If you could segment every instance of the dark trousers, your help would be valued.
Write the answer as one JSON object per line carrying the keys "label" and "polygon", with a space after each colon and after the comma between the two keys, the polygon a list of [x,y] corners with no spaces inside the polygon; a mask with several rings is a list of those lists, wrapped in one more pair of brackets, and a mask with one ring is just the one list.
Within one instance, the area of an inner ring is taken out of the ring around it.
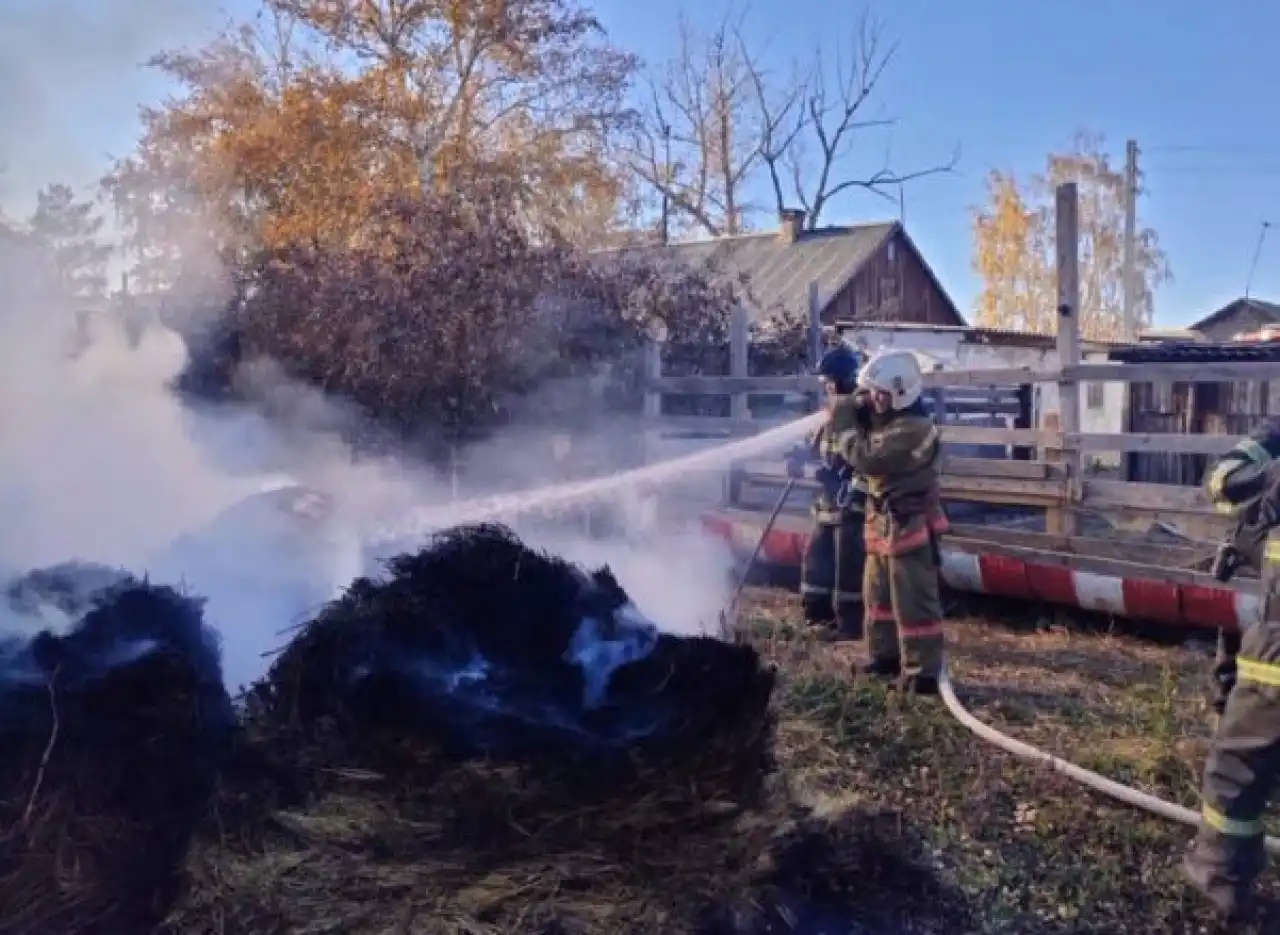
{"label": "dark trousers", "polygon": [[1186,862],[1194,882],[1221,906],[1239,903],[1265,864],[1263,813],[1280,780],[1280,623],[1262,622],[1246,628],[1236,661],[1237,681],[1226,699],[1225,710],[1206,762],[1202,790],[1202,818],[1199,833]]}
{"label": "dark trousers", "polygon": [[1229,632],[1224,630],[1219,630],[1217,648],[1212,673],[1212,707],[1220,715],[1224,712],[1227,699],[1236,681],[1237,673],[1236,658],[1240,651],[1241,635],[1238,631]]}
{"label": "dark trousers", "polygon": [[861,639],[863,631],[862,583],[866,558],[864,535],[864,516],[860,513],[847,513],[837,522],[815,521],[811,529],[802,562],[801,593],[805,620],[812,625],[835,626],[842,634],[854,639]]}

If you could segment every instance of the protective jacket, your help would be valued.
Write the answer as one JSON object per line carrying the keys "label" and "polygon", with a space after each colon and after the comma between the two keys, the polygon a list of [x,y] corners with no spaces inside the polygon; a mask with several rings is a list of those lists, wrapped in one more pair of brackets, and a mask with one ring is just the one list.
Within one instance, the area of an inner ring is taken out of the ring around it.
{"label": "protective jacket", "polygon": [[1272,419],[1251,434],[1243,438],[1226,454],[1217,463],[1208,475],[1207,486],[1209,496],[1218,513],[1242,518],[1248,508],[1258,503],[1267,485],[1276,457],[1280,455],[1280,419]]}
{"label": "protective jacket", "polygon": [[867,480],[845,459],[842,441],[843,435],[853,428],[850,406],[842,401],[853,398],[840,396],[827,423],[816,432],[811,441],[812,457],[827,469],[827,476],[843,475],[843,483],[824,483],[813,501],[812,512],[815,521],[824,524],[837,524],[846,521],[850,514],[864,513],[868,489]]}
{"label": "protective jacket", "polygon": [[865,478],[867,493],[866,547],[869,554],[899,555],[930,544],[935,536],[947,532],[949,525],[940,503],[939,476],[941,445],[938,429],[918,404],[905,411],[891,414],[882,424],[867,431],[857,430],[844,433],[839,448],[854,471]]}

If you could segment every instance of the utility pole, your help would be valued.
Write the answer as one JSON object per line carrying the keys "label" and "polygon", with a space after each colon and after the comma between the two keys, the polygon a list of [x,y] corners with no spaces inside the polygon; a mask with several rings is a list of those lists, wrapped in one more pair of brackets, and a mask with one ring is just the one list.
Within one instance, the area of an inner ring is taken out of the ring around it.
{"label": "utility pole", "polygon": [[1125,218],[1123,248],[1123,321],[1126,337],[1130,340],[1137,340],[1138,326],[1136,308],[1138,285],[1136,275],[1136,208],[1138,184],[1138,148],[1136,140],[1128,140],[1126,146],[1126,158],[1124,178]]}

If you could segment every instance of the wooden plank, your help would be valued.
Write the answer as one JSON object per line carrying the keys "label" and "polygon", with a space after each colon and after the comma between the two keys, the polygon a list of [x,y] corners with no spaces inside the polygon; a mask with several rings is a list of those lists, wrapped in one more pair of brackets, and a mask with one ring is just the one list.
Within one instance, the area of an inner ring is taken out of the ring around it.
{"label": "wooden plank", "polygon": [[[1044,462],[958,457],[946,456],[942,462],[942,473],[962,477],[989,477],[1041,481],[1050,479],[1050,466]],[[735,467],[752,475],[784,482],[786,478],[785,465],[774,459],[757,458],[738,461]]]}
{"label": "wooden plank", "polygon": [[1227,453],[1239,440],[1239,436],[1215,434],[1211,435],[1188,435],[1169,433],[1134,433],[1130,434],[1082,433],[1069,433],[1066,440],[1068,444],[1077,445],[1083,451],[1160,452],[1210,455],[1215,456]]}
{"label": "wooden plank", "polygon": [[944,548],[974,554],[987,554],[1002,555],[1035,564],[1056,567],[1066,567],[1093,574],[1174,584],[1188,584],[1229,589],[1248,594],[1260,594],[1260,583],[1255,579],[1238,578],[1224,585],[1207,573],[1111,558],[1088,556],[994,542],[989,539],[965,538],[949,535],[944,538]]}
{"label": "wooden plank", "polygon": [[1095,509],[1114,508],[1216,515],[1203,488],[1167,484],[1155,484],[1127,481],[1087,480],[1083,482],[1082,504]]}
{"label": "wooden plank", "polygon": [[[1005,387],[1030,383],[1056,382],[1064,378],[1079,383],[1092,381],[1125,383],[1167,381],[1198,383],[1261,380],[1280,380],[1280,361],[1240,361],[1236,362],[1106,363],[1082,363],[1064,370],[1048,370],[1023,367],[930,372],[923,375],[925,388],[972,387]],[[820,389],[820,381],[812,375],[735,377],[698,375],[645,380],[645,390],[664,393],[727,395],[744,392],[766,394],[815,392]]]}
{"label": "wooden plank", "polygon": [[1014,385],[1039,382],[1055,382],[1058,378],[1058,371],[1034,370],[1028,367],[1017,367],[960,371],[934,371],[923,375],[923,381],[926,388],[939,387],[988,387]]}
{"label": "wooden plank", "polygon": [[1002,427],[990,427],[946,425],[940,427],[942,440],[946,442],[965,444],[1009,445],[1041,447],[1051,447],[1062,443],[1061,433],[1028,429],[1014,429]]}
{"label": "wooden plank", "polygon": [[1134,535],[1119,535],[1112,537],[1086,536],[1068,536],[988,525],[952,524],[952,534],[958,537],[1085,556],[1131,560],[1137,555],[1161,567],[1190,569],[1210,556],[1209,550],[1201,546],[1153,542]]}
{"label": "wooden plank", "polygon": [[810,368],[816,370],[820,362],[823,352],[823,334],[821,316],[822,307],[817,280],[811,280],[808,289],[808,323],[809,357]]}
{"label": "wooden plank", "polygon": [[678,377],[667,376],[652,382],[646,381],[645,388],[662,393],[685,394],[730,395],[739,393],[772,394],[817,392],[821,390],[821,381],[815,376],[809,375],[764,377],[759,376],[736,377],[699,375]]}
{"label": "wooden plank", "polygon": [[[1065,479],[1034,480],[1015,477],[973,476],[944,475],[940,480],[943,498],[976,502],[1009,503],[1042,506],[1059,502],[1065,494]],[[783,464],[744,462],[741,466],[743,483],[777,488],[788,481]],[[807,477],[796,481],[797,488],[814,491],[819,489],[817,482]]]}
{"label": "wooden plank", "polygon": [[979,415],[1017,417],[1021,412],[1021,405],[1018,401],[1007,402],[976,400],[953,400],[948,398],[947,402],[948,412],[954,415]]}
{"label": "wooden plank", "polygon": [[[1060,419],[1059,429],[1067,436],[1080,432],[1080,401],[1079,384],[1071,374],[1071,369],[1080,363],[1080,306],[1078,214],[1079,210],[1078,185],[1072,181],[1057,186],[1055,199],[1058,306],[1056,343],[1059,371],[1058,392]],[[1067,507],[1079,501],[1081,494],[1081,451],[1068,442],[1051,458],[1066,463],[1068,476]],[[1051,509],[1045,518],[1049,531],[1071,536],[1077,532],[1077,515],[1070,510]]]}
{"label": "wooden plank", "polygon": [[[743,305],[736,305],[733,310],[730,325],[730,360],[732,378],[739,381],[749,380],[749,331],[747,311]],[[748,393],[745,389],[734,393],[730,401],[730,417],[735,420],[745,420],[751,418]]]}
{"label": "wooden plank", "polygon": [[942,462],[942,473],[960,476],[986,476],[1015,478],[1033,480],[1045,480],[1050,478],[1050,466],[1044,462],[1036,461],[1023,461],[945,456]]}

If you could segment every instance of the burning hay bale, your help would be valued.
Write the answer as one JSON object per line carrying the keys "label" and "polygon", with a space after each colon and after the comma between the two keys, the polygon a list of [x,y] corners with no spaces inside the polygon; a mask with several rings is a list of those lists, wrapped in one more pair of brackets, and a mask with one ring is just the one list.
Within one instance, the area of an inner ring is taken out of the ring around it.
{"label": "burning hay bale", "polygon": [[[434,757],[463,762],[476,757],[519,763],[521,769],[566,782],[590,772],[592,790],[609,793],[622,781],[648,781],[654,774],[711,777],[742,792],[737,780],[759,781],[767,766],[769,702],[775,676],[751,647],[661,634],[638,610],[607,568],[591,572],[527,547],[506,527],[484,525],[447,530],[422,551],[391,560],[387,580],[359,579],[291,642],[253,697],[259,727],[340,739],[349,749],[326,753],[380,767],[411,769]],[[605,772],[614,783],[600,785]]]}
{"label": "burning hay bale", "polygon": [[[393,560],[385,581],[360,580],[295,637],[248,700],[248,734],[273,767],[311,780],[304,799],[283,807],[261,788],[249,795],[263,809],[250,827],[229,829],[224,815],[243,812],[245,794],[225,810],[217,838],[201,841],[190,858],[191,890],[164,930],[169,935],[192,935],[220,929],[253,935],[286,931],[403,932],[492,935],[762,932],[778,918],[757,908],[805,893],[794,868],[820,853],[826,889],[857,890],[870,854],[895,852],[883,838],[840,837],[838,822],[817,821],[792,803],[771,773],[773,672],[751,647],[661,634],[641,614],[606,568],[591,573],[526,547],[506,528],[486,525],[448,530],[422,551]],[[865,887],[852,901],[870,905],[876,896]]]}
{"label": "burning hay bale", "polygon": [[222,684],[217,642],[203,623],[200,602],[96,566],[66,565],[33,572],[9,586],[5,595],[7,620],[24,617],[47,623],[54,616],[72,624],[63,636],[46,629],[31,637],[0,637],[0,846],[0,933],[7,935],[114,935],[151,930],[178,893],[177,876],[193,831],[207,804],[220,751],[232,722],[231,705]]}

